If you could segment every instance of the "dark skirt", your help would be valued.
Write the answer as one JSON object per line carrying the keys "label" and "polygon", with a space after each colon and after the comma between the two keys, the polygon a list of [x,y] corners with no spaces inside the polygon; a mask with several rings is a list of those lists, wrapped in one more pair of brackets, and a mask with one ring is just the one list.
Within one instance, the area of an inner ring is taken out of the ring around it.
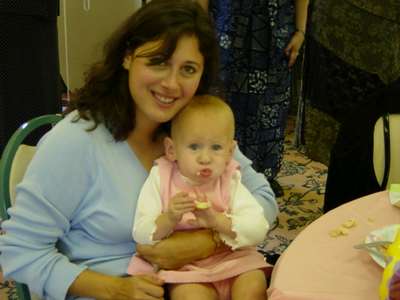
{"label": "dark skirt", "polygon": [[330,155],[331,150],[335,142],[338,131],[343,121],[348,118],[349,112],[366,104],[369,100],[368,96],[385,86],[378,76],[351,65],[343,60],[326,48],[310,36],[307,40],[306,57],[304,96],[306,102],[304,123],[303,130],[304,135],[303,140],[305,144],[306,155],[313,160],[329,165]]}
{"label": "dark skirt", "polygon": [[224,93],[235,114],[236,124],[236,136],[239,146],[245,155],[253,161],[253,166],[257,171],[262,172],[270,179],[275,177],[279,170],[283,152],[284,133],[290,100],[291,75],[287,65],[287,59],[283,52],[293,31],[293,1],[242,0],[211,1],[210,9],[215,21],[219,39],[221,56],[221,77]]}

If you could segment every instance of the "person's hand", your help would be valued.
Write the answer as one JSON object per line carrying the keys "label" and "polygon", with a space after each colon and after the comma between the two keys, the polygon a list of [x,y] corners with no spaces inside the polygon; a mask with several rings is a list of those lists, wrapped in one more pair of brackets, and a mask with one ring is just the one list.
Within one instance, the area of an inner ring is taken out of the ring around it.
{"label": "person's hand", "polygon": [[160,279],[154,276],[150,275],[134,275],[136,276],[123,277],[115,279],[117,280],[115,291],[110,299],[121,300],[159,300],[164,299],[164,290],[162,286],[164,282]]}
{"label": "person's hand", "polygon": [[194,198],[190,197],[188,193],[184,192],[180,192],[176,194],[170,199],[167,213],[170,220],[176,223],[180,221],[182,217],[185,213],[193,211],[195,208]]}
{"label": "person's hand", "polygon": [[162,286],[165,283],[154,275],[138,275],[126,277],[120,277],[103,274],[87,269],[86,269],[77,276],[68,289],[68,295],[82,297],[86,299],[111,300],[163,300],[164,290]]}
{"label": "person's hand", "polygon": [[288,67],[291,68],[295,63],[301,47],[304,41],[304,35],[301,31],[296,31],[292,36],[292,37],[287,46],[284,50],[285,55],[288,57]]}
{"label": "person's hand", "polygon": [[189,224],[196,227],[205,228],[209,228],[211,229],[215,227],[217,221],[216,221],[218,214],[218,212],[214,210],[210,204],[211,203],[207,197],[207,195],[196,190],[195,191],[196,198],[195,202],[196,204],[201,203],[203,203],[208,204],[203,208],[196,208],[193,212],[193,213],[196,217],[196,219],[190,220],[188,220]]}

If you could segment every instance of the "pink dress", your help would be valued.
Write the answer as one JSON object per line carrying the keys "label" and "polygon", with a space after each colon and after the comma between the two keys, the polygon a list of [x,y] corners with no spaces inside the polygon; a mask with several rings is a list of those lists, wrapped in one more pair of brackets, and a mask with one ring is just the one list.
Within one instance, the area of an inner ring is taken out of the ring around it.
{"label": "pink dress", "polygon": [[[256,249],[256,247],[245,247],[234,251],[229,250],[186,265],[177,270],[159,270],[156,275],[168,283],[212,283],[216,289],[221,299],[230,299],[230,287],[233,278],[245,272],[258,269],[263,269],[268,275],[273,267],[266,263],[264,257]],[[186,182],[180,174],[175,163],[172,163],[163,157],[156,161],[159,167],[160,177],[160,188],[163,210],[167,209],[169,199],[179,191],[193,192],[193,187]],[[225,173],[221,176],[217,182],[208,185],[196,186],[196,189],[203,193],[207,194],[208,199],[213,199],[212,205],[214,209],[220,212],[229,212],[230,192],[230,185],[232,176],[238,169],[238,163],[232,160],[227,167]],[[137,256],[133,256],[129,264],[127,273],[133,275],[155,273],[153,266],[144,260]],[[197,229],[187,223],[188,220],[196,218],[192,213],[187,213],[183,217],[181,222],[176,226],[175,230],[186,230]]]}

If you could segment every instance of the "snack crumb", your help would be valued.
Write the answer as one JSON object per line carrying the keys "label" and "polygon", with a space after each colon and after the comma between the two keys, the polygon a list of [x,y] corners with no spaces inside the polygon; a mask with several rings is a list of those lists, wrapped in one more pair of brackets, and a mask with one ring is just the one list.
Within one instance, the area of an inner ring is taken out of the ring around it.
{"label": "snack crumb", "polygon": [[345,228],[341,226],[337,228],[330,231],[329,234],[332,237],[336,237],[348,235],[348,233],[349,231]]}
{"label": "snack crumb", "polygon": [[356,220],[352,218],[353,219],[349,219],[343,223],[338,227],[330,231],[329,234],[330,236],[335,238],[341,236],[345,236],[349,234],[349,229],[355,227],[357,224]]}
{"label": "snack crumb", "polygon": [[351,228],[356,226],[356,222],[355,219],[350,219],[348,220],[341,225],[346,228]]}

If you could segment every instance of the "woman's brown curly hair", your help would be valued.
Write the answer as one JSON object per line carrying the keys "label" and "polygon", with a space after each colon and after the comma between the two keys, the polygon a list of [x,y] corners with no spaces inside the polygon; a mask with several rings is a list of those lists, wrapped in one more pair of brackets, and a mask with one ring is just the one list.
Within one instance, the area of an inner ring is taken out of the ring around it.
{"label": "woman's brown curly hair", "polygon": [[212,84],[216,79],[218,64],[218,46],[214,29],[212,22],[207,13],[196,3],[190,0],[153,0],[141,8],[125,21],[120,28],[116,30],[104,46],[104,58],[90,68],[86,75],[84,86],[79,90],[73,100],[71,100],[65,114],[77,109],[79,114],[78,118],[94,120],[94,126],[90,130],[95,129],[99,123],[103,123],[117,141],[125,140],[134,128],[135,120],[135,107],[128,87],[128,73],[122,66],[124,58],[127,54],[132,53],[139,47],[147,42],[161,40],[163,44],[152,53],[147,54],[151,56],[159,53],[166,61],[173,55],[179,38],[185,35],[195,35],[199,42],[199,49],[204,58],[204,69],[196,95],[208,92]]}

